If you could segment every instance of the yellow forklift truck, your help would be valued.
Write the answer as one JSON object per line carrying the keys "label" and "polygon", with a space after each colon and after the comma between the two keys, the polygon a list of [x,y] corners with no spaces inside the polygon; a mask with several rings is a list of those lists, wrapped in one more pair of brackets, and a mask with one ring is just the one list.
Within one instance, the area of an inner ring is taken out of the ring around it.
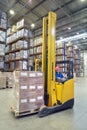
{"label": "yellow forklift truck", "polygon": [[[48,17],[43,18],[43,30],[42,35],[43,33],[42,51],[42,72],[44,73],[44,77],[45,81],[44,82],[45,86],[45,90],[44,99],[45,105],[40,108],[39,113],[39,117],[43,117],[53,113],[56,112],[70,108],[72,108],[74,104],[74,87],[73,70],[73,63],[70,61],[56,62],[56,34],[56,14],[52,12],[49,12]],[[63,82],[56,82],[55,72],[55,68],[56,64],[68,64],[68,71],[69,71],[67,80]],[[38,63],[39,65],[39,60],[36,60],[36,64],[35,68],[37,71]],[[71,73],[69,70],[70,67]]]}

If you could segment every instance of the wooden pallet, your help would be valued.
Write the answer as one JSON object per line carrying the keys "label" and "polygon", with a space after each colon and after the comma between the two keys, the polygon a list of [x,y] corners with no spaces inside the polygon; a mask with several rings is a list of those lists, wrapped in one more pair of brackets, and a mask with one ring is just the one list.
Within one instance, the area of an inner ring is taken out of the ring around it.
{"label": "wooden pallet", "polygon": [[28,111],[20,112],[15,110],[14,107],[11,107],[11,111],[15,116],[16,117],[20,117],[29,115],[38,113],[39,109],[32,110]]}

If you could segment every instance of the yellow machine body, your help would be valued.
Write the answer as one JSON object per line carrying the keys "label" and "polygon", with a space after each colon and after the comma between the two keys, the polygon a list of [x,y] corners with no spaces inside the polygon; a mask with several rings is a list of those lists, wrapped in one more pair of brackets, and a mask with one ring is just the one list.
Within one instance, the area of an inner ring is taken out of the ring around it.
{"label": "yellow machine body", "polygon": [[42,47],[42,72],[44,73],[44,77],[45,81],[44,80],[45,87],[45,91],[48,95],[49,96],[48,99],[48,103],[46,104],[48,107],[44,113],[44,110],[43,110],[39,112],[40,116],[41,118],[41,116],[45,116],[56,111],[60,111],[60,110],[68,108],[66,107],[71,107],[73,106],[74,96],[74,82],[73,78],[68,80],[64,83],[60,83],[56,82],[55,72],[56,60],[56,39],[55,41],[56,37],[56,14],[52,12],[49,12],[49,13],[48,17],[43,18],[43,30],[42,35],[43,33],[42,38],[43,38]]}
{"label": "yellow machine body", "polygon": [[64,84],[56,82],[56,93],[57,101],[58,101],[62,104],[68,101],[69,100],[74,98],[74,79],[69,79],[71,80],[66,81]]}

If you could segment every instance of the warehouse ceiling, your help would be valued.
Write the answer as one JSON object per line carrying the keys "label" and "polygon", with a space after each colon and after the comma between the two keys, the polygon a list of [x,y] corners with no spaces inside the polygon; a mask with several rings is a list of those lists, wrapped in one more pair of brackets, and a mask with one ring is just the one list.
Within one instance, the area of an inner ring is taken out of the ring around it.
{"label": "warehouse ceiling", "polygon": [[[42,30],[42,18],[47,15],[49,11],[54,11],[57,15],[57,21],[56,32],[56,36],[58,40],[72,36],[73,36],[85,33],[87,32],[87,0],[0,0],[0,9],[1,9],[6,12],[7,12],[8,16],[9,27],[10,26],[11,26],[23,18],[27,19],[26,20],[29,24],[30,26],[33,22],[35,24],[35,28],[34,29],[37,35],[41,34]],[[87,40],[86,35],[85,37],[77,39],[73,41],[72,40],[73,44],[77,44],[81,47],[79,48],[87,49]],[[11,10],[14,10],[14,15],[12,15],[8,12]]]}

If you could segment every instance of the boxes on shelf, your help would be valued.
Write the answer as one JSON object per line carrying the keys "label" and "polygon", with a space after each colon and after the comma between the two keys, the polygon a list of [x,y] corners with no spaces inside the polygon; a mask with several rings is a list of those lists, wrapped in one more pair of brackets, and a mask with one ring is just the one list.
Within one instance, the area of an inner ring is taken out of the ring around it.
{"label": "boxes on shelf", "polygon": [[17,32],[17,38],[27,37],[28,39],[28,30],[26,29],[22,29],[18,31]]}
{"label": "boxes on shelf", "polygon": [[12,44],[12,50],[16,50],[16,44],[14,44],[16,43]]}
{"label": "boxes on shelf", "polygon": [[74,57],[74,59],[78,59],[79,60],[80,59],[80,55],[75,54]]}
{"label": "boxes on shelf", "polygon": [[33,57],[30,57],[28,63],[29,61],[29,66],[33,66]]}
{"label": "boxes on shelf", "polygon": [[[44,104],[44,80],[43,73],[39,72],[33,72],[25,71],[19,72],[21,71],[15,71],[14,74],[15,80],[14,95],[13,105],[12,105],[16,111],[20,112],[24,112],[33,110],[38,109]],[[37,82],[40,81],[40,83]],[[38,79],[37,77],[38,75]],[[31,80],[32,78],[32,82]],[[21,81],[22,79],[22,83]]]}
{"label": "boxes on shelf", "polygon": [[0,21],[0,28],[6,29],[6,20],[1,18]]}
{"label": "boxes on shelf", "polygon": [[20,29],[24,27],[28,27],[27,22],[26,24],[25,19],[21,19],[23,20],[18,21],[16,25],[18,30],[19,29]]}
{"label": "boxes on shelf", "polygon": [[16,61],[16,65],[15,70],[27,70],[28,64],[28,62],[23,60],[24,61]]}
{"label": "boxes on shelf", "polygon": [[64,56],[56,56],[56,61],[62,61],[67,60],[67,57],[63,55]]}
{"label": "boxes on shelf", "polygon": [[42,43],[42,38],[40,37],[36,37],[38,38],[35,38],[33,42],[34,42],[34,46],[35,46]]}
{"label": "boxes on shelf", "polygon": [[15,34],[11,35],[11,42],[16,40],[17,38],[17,33],[13,33]]}
{"label": "boxes on shelf", "polygon": [[21,59],[26,58],[27,60],[28,56],[28,51],[26,50],[20,50],[22,51],[16,52],[16,59]]}
{"label": "boxes on shelf", "polygon": [[18,40],[20,41],[16,42],[16,49],[18,49],[25,48],[23,49],[28,48],[28,42],[24,40]]}
{"label": "boxes on shelf", "polygon": [[61,54],[63,55],[66,54],[66,50],[65,52],[64,48],[60,48],[62,49],[58,49],[56,50],[56,54],[62,55]]}
{"label": "boxes on shelf", "polygon": [[42,46],[38,46],[40,47],[37,47],[37,53],[43,52],[42,51]]}
{"label": "boxes on shelf", "polygon": [[5,51],[5,45],[4,44],[0,44],[0,55],[3,55],[4,57]]}
{"label": "boxes on shelf", "polygon": [[0,42],[5,42],[6,36],[5,32],[0,30]]}
{"label": "boxes on shelf", "polygon": [[76,64],[80,65],[80,60],[74,60],[74,64],[76,65]]}
{"label": "boxes on shelf", "polygon": [[30,55],[33,54],[33,49],[32,48],[30,49],[29,50]]}
{"label": "boxes on shelf", "polygon": [[[37,52],[37,47],[34,47],[34,54],[38,53]],[[32,54],[33,54],[33,52],[29,52]]]}
{"label": "boxes on shelf", "polygon": [[9,53],[9,60],[12,60],[12,53]]}
{"label": "boxes on shelf", "polygon": [[6,13],[1,10],[0,11],[0,17],[4,19],[8,18],[7,17]]}
{"label": "boxes on shelf", "polygon": [[68,51],[67,53],[67,57],[73,58],[74,57],[73,53],[72,53]]}
{"label": "boxes on shelf", "polygon": [[10,62],[10,71],[13,71],[15,68],[15,63],[14,62]]}
{"label": "boxes on shelf", "polygon": [[11,60],[15,60],[15,53],[11,53]]}
{"label": "boxes on shelf", "polygon": [[8,28],[7,32],[7,36],[11,35],[12,33],[12,28]]}
{"label": "boxes on shelf", "polygon": [[8,54],[6,55],[5,56],[5,61],[9,61],[9,54]]}
{"label": "boxes on shelf", "polygon": [[56,47],[56,48],[60,49],[61,48],[65,48],[65,44],[63,43],[58,43]]}
{"label": "boxes on shelf", "polygon": [[7,46],[6,47],[6,53],[10,51],[9,45]]}
{"label": "boxes on shelf", "polygon": [[33,39],[30,39],[30,47],[32,47],[34,43]]}
{"label": "boxes on shelf", "polygon": [[4,61],[0,61],[0,69],[4,69]]}
{"label": "boxes on shelf", "polygon": [[9,63],[5,63],[4,65],[4,69],[5,71],[9,71],[10,70],[10,66]]}
{"label": "boxes on shelf", "polygon": [[16,32],[17,30],[17,29],[16,25],[13,25],[12,28],[12,33]]}

